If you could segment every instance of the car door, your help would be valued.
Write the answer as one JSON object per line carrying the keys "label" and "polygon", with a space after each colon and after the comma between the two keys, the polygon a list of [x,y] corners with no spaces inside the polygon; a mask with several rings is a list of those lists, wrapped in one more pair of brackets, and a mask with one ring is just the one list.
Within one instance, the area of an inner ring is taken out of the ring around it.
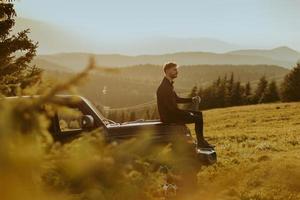
{"label": "car door", "polygon": [[[78,103],[64,106],[57,109],[55,114],[52,120],[52,129],[51,131],[54,139],[63,143],[73,140],[79,137],[83,134],[98,128],[102,126],[102,124],[98,122],[97,118],[88,108],[87,110],[87,105],[83,103],[85,102],[80,102]],[[93,118],[94,122],[93,126],[88,128],[84,127],[83,128],[82,120],[84,116],[88,116],[92,118]]]}

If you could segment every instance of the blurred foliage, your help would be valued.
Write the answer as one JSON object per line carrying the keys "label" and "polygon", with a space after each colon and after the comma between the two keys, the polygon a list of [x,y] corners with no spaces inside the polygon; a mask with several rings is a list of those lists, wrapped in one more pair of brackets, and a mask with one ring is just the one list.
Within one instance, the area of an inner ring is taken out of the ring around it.
{"label": "blurred foliage", "polygon": [[137,143],[130,141],[121,145],[110,145],[105,143],[100,131],[96,131],[70,143],[65,145],[53,142],[51,136],[48,132],[49,121],[45,115],[33,109],[34,99],[28,100],[20,99],[15,101],[2,101],[0,105],[1,109],[0,118],[6,120],[1,120],[0,125],[1,130],[0,141],[0,189],[1,199],[97,199],[153,199],[155,194],[159,195],[162,189],[161,186],[165,181],[165,174],[151,168],[151,165],[145,161],[147,156],[139,157],[136,152],[142,152],[140,148],[144,143],[140,141]]}
{"label": "blurred foliage", "polygon": [[[85,133],[82,137],[64,145],[54,141],[51,135],[48,131],[50,123],[49,119],[53,116],[56,111],[63,108],[63,104],[55,98],[55,94],[69,89],[83,80],[91,70],[95,68],[95,63],[91,60],[89,66],[82,72],[61,84],[57,84],[50,89],[46,89],[42,95],[38,97],[26,98],[18,97],[4,98],[0,100],[0,131],[0,192],[2,200],[25,199],[99,199],[160,199],[175,194],[177,190],[175,182],[178,178],[173,178],[171,170],[161,170],[172,162],[171,146],[162,146],[154,147],[149,143],[149,139],[142,134],[140,138],[129,140],[120,144],[114,143],[107,143],[101,130],[96,130],[90,133]],[[172,163],[172,167],[183,167],[181,158]],[[174,182],[173,193],[169,191]]]}

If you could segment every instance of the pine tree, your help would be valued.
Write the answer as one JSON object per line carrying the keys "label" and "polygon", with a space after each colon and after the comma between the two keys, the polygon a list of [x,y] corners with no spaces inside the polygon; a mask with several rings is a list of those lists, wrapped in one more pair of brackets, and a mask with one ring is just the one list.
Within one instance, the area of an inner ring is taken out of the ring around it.
{"label": "pine tree", "polygon": [[231,76],[227,83],[226,89],[225,100],[225,106],[231,106],[232,104],[232,92],[234,84],[234,75],[235,74],[231,73]]}
{"label": "pine tree", "polygon": [[232,106],[241,105],[242,103],[242,88],[239,80],[238,82],[234,83],[232,90],[231,100],[231,104]]}
{"label": "pine tree", "polygon": [[150,119],[151,117],[150,110],[148,108],[146,111],[146,119]]}
{"label": "pine tree", "polygon": [[286,102],[295,101],[300,101],[300,63],[296,63],[298,64],[292,69],[290,73],[286,75],[283,82],[281,86],[281,97],[282,101]]}
{"label": "pine tree", "polygon": [[263,77],[261,77],[258,84],[254,95],[253,102],[253,103],[257,104],[255,103],[262,103],[260,102],[262,97],[266,91],[268,85],[268,81],[266,79],[264,75]]}
{"label": "pine tree", "polygon": [[129,121],[133,121],[136,120],[136,116],[134,111],[132,111],[131,110],[130,115],[129,119],[130,117]]}
{"label": "pine tree", "polygon": [[[12,28],[15,24],[16,13],[14,9],[13,4],[9,3],[0,3],[0,68],[0,93],[7,96],[12,96],[17,94],[18,89],[23,89],[32,86],[40,81],[41,70],[33,66],[33,67],[29,65],[31,61],[36,54],[37,43],[33,43],[33,41],[28,38],[29,29],[20,32],[16,35],[11,35]],[[16,54],[20,54],[20,56],[16,56]]]}
{"label": "pine tree", "polygon": [[247,105],[250,104],[251,104],[251,98],[252,92],[251,94],[252,89],[249,81],[248,81],[245,86],[244,88],[243,99],[243,103]]}
{"label": "pine tree", "polygon": [[126,116],[124,115],[126,115],[124,110],[120,110],[116,112],[116,116],[115,121],[119,122],[123,122],[126,121]]}
{"label": "pine tree", "polygon": [[248,81],[245,86],[245,91],[244,92],[245,96],[250,96],[251,94],[251,86],[249,81]]}
{"label": "pine tree", "polygon": [[214,95],[212,91],[212,86],[209,86],[204,89],[200,88],[198,94],[202,99],[201,103],[200,104],[200,109],[206,109],[213,108],[215,106],[214,101],[215,96]]}
{"label": "pine tree", "polygon": [[216,86],[220,86],[221,82],[221,77],[219,75],[218,78],[216,81]]}
{"label": "pine tree", "polygon": [[108,114],[107,118],[114,121],[117,121],[117,117],[116,112],[111,110],[111,111],[108,112]]}
{"label": "pine tree", "polygon": [[220,79],[220,76],[217,81],[217,84],[215,90],[216,106],[217,107],[224,107],[225,105],[226,89],[226,80],[225,76],[224,79]]}
{"label": "pine tree", "polygon": [[276,82],[275,81],[271,81],[273,82],[270,82],[267,88],[260,101],[262,103],[275,102],[279,100],[279,96]]}
{"label": "pine tree", "polygon": [[228,89],[231,91],[233,87],[234,81],[234,74],[232,71],[230,79],[228,81]]}

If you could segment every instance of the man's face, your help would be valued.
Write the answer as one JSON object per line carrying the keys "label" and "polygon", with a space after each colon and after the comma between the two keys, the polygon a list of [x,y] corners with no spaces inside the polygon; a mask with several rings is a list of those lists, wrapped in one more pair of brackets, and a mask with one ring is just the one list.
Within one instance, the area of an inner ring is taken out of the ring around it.
{"label": "man's face", "polygon": [[178,73],[178,68],[177,67],[173,67],[171,68],[166,71],[166,75],[171,78],[173,79],[177,77]]}

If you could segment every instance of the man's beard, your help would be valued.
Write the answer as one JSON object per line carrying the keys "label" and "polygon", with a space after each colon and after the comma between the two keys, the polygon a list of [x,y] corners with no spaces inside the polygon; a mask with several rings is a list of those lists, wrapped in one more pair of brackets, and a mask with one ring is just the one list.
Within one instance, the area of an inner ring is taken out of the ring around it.
{"label": "man's beard", "polygon": [[172,79],[177,78],[177,73],[176,75],[172,75],[171,77]]}

